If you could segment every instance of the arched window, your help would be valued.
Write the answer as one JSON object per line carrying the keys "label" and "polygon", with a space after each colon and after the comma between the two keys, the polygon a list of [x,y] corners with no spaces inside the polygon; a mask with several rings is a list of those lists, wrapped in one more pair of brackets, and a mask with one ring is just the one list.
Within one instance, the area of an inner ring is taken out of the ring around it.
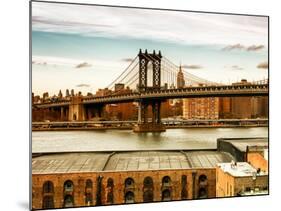
{"label": "arched window", "polygon": [[54,201],[53,196],[44,196],[43,199],[43,203],[42,208],[45,209],[54,208]]}
{"label": "arched window", "polygon": [[64,207],[73,207],[74,205],[74,200],[72,195],[66,195],[64,198]]}
{"label": "arched window", "polygon": [[112,178],[109,178],[107,181],[107,187],[109,187],[113,188],[114,184],[114,182]]}
{"label": "arched window", "polygon": [[90,193],[86,193],[85,196],[85,204],[88,206],[92,205],[93,199],[92,194]]}
{"label": "arched window", "polygon": [[133,188],[134,186],[134,180],[131,178],[127,178],[125,181],[125,188]]}
{"label": "arched window", "polygon": [[171,184],[171,180],[169,176],[164,176],[166,177],[163,177],[162,181],[162,185],[165,186],[170,186]]}
{"label": "arched window", "polygon": [[150,177],[146,177],[144,180],[143,184],[145,188],[149,188],[153,187],[153,179]]}
{"label": "arched window", "polygon": [[54,191],[54,187],[52,182],[50,181],[46,181],[43,185],[43,193],[53,193]]}
{"label": "arched window", "polygon": [[135,201],[134,197],[134,193],[130,191],[128,191],[127,193],[126,191],[125,198],[125,203],[134,203]]}
{"label": "arched window", "polygon": [[153,188],[153,179],[150,177],[145,177],[145,178],[143,182],[143,202],[153,202],[154,197]]}
{"label": "arched window", "polygon": [[71,180],[67,180],[64,184],[64,192],[72,192],[73,190],[73,182]]}
{"label": "arched window", "polygon": [[198,198],[202,199],[203,198],[207,198],[207,192],[206,188],[200,188],[198,194]]}
{"label": "arched window", "polygon": [[186,175],[182,175],[181,182],[182,187],[181,196],[182,199],[186,199],[187,197],[187,176]]}
{"label": "arched window", "polygon": [[114,196],[112,191],[110,192],[108,192],[107,195],[107,203],[112,204],[114,203]]}
{"label": "arched window", "polygon": [[199,183],[201,183],[207,181],[207,176],[203,174],[199,176]]}
{"label": "arched window", "polygon": [[114,203],[114,196],[113,192],[114,182],[112,178],[108,178],[107,183],[107,187],[108,191],[107,196],[107,203],[112,204]]}
{"label": "arched window", "polygon": [[153,202],[154,194],[153,195],[153,190],[146,190],[145,192],[144,190],[143,197],[143,202]]}
{"label": "arched window", "polygon": [[165,189],[162,193],[162,201],[170,201],[171,199],[171,193],[169,189]]}
{"label": "arched window", "polygon": [[92,180],[91,179],[87,179],[86,182],[86,188],[92,188],[93,186]]}

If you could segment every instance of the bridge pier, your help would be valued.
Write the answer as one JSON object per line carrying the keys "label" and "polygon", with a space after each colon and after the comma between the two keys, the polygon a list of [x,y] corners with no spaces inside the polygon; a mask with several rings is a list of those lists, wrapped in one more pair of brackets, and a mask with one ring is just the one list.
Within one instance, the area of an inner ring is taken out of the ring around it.
{"label": "bridge pier", "polygon": [[[145,101],[139,101],[138,110],[138,121],[137,125],[134,126],[133,129],[134,132],[162,132],[166,131],[166,130],[165,126],[161,123],[161,118],[160,114],[161,108],[161,101],[155,101],[151,102]],[[152,107],[152,120],[150,123],[148,120],[148,108],[150,104]]]}
{"label": "bridge pier", "polygon": [[[139,82],[138,87],[140,94],[149,91],[159,91],[161,88],[161,61],[162,57],[161,52],[157,53],[154,50],[153,53],[148,53],[146,49],[143,53],[141,48],[138,55],[139,59]],[[161,122],[160,109],[161,111],[161,100],[153,99],[148,100],[140,100],[138,108],[138,124],[134,126],[133,131],[136,132],[161,132],[165,131],[165,126]],[[152,86],[148,84],[149,73],[148,70],[148,65],[151,61],[152,65]],[[150,123],[148,120],[148,106],[152,105],[152,120]]]}
{"label": "bridge pier", "polygon": [[73,96],[71,99],[71,104],[70,102],[68,116],[69,121],[84,121],[85,119],[85,106],[83,104],[82,97],[80,96]]}

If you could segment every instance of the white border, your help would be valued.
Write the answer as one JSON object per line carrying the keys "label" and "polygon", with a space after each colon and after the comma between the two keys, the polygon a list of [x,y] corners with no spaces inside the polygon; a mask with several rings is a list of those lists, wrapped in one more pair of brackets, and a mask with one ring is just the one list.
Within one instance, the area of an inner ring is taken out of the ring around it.
{"label": "white border", "polygon": [[[28,34],[29,22],[29,4],[27,0],[11,0],[1,2],[1,16],[0,20],[1,32],[0,46],[1,58],[0,68],[1,80],[0,122],[1,164],[1,169],[0,210],[28,210],[29,174],[28,175],[29,163],[29,148],[28,144],[29,134],[29,116],[28,112],[29,108],[29,51],[29,38]],[[152,209],[156,211],[165,209],[176,210],[225,210],[229,211],[234,210],[269,210],[273,209],[279,205],[279,185],[280,165],[278,161],[278,153],[281,148],[278,134],[280,114],[280,93],[278,93],[280,74],[280,41],[281,37],[280,28],[280,7],[277,1],[259,0],[253,1],[237,0],[233,1],[217,0],[208,1],[204,0],[191,0],[187,1],[177,0],[144,0],[140,1],[136,0],[68,0],[66,1],[73,2],[130,6],[149,7],[219,12],[270,15],[270,54],[271,58],[270,63],[270,89],[271,93],[270,112],[270,196],[224,199],[216,199],[160,203],[129,205],[125,205],[106,207],[67,209],[68,210],[123,210],[121,211]]]}

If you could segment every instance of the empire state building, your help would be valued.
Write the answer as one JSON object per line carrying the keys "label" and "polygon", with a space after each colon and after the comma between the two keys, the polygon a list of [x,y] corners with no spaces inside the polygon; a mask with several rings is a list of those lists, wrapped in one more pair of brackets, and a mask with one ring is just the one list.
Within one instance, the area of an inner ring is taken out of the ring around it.
{"label": "empire state building", "polygon": [[180,65],[178,74],[177,75],[177,88],[183,88],[185,85],[184,74],[183,74],[181,65]]}

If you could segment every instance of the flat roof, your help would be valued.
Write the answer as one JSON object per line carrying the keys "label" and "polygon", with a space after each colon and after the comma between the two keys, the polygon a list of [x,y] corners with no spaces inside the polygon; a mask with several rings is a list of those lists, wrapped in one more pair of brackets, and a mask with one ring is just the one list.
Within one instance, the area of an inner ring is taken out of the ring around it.
{"label": "flat roof", "polygon": [[243,152],[246,152],[247,146],[251,147],[268,148],[268,138],[247,138],[239,139],[233,138],[235,139],[221,139],[225,142],[229,142],[230,143],[239,150]]}
{"label": "flat roof", "polygon": [[32,174],[39,174],[58,173],[62,173],[85,172],[90,172],[101,171],[106,163],[109,157],[110,153],[90,153],[86,152],[84,153],[65,153],[55,154],[43,155],[38,157],[32,158]]}
{"label": "flat roof", "polygon": [[[257,171],[255,168],[248,163],[246,162],[237,162],[236,165],[234,165],[231,163],[221,163],[217,164],[222,170],[223,171],[228,173],[234,177],[253,177],[254,175],[257,176]],[[258,175],[267,175],[267,173],[261,172]]]}
{"label": "flat roof", "polygon": [[112,153],[90,152],[64,153],[43,155],[32,158],[32,174],[70,173],[92,172],[109,171],[131,171],[177,169],[209,168],[216,168],[217,163],[230,162],[234,158],[229,154],[224,152],[212,151],[138,151],[136,152],[118,152]]}

